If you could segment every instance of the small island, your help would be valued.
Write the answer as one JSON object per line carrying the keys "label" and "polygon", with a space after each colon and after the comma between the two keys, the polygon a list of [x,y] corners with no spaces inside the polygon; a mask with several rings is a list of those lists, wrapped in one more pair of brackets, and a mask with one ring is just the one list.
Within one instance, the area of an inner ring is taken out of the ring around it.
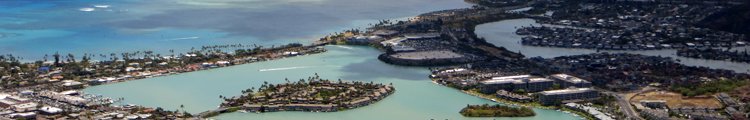
{"label": "small island", "polygon": [[460,114],[467,117],[526,117],[535,116],[535,112],[530,108],[526,107],[513,107],[497,105],[492,105],[484,104],[482,105],[468,105],[460,111]]}
{"label": "small island", "polygon": [[326,112],[332,112],[365,106],[376,102],[383,99],[394,92],[395,88],[391,85],[386,85],[372,82],[366,83],[354,81],[355,82],[336,81],[332,81],[315,76],[307,79],[301,79],[296,82],[289,82],[275,85],[266,83],[259,87],[256,93],[253,88],[243,90],[243,95],[237,97],[225,98],[225,102],[221,104],[221,108],[225,108],[228,111],[244,110],[250,112],[265,112],[288,111]]}

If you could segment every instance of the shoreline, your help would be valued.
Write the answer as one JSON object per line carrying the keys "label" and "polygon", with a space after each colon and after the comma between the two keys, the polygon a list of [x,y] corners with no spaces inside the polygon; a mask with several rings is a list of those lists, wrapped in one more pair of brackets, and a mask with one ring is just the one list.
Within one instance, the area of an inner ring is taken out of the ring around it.
{"label": "shoreline", "polygon": [[311,54],[297,55],[299,56],[284,57],[272,59],[265,60],[238,64],[229,65],[220,67],[212,68],[201,69],[192,71],[180,72],[178,72],[163,74],[151,76],[147,76],[142,78],[136,78],[125,80],[121,80],[104,83],[102,83],[95,85],[89,85],[82,88],[80,89],[86,89],[86,87],[90,87],[104,85],[115,84],[125,82],[135,81],[140,80],[152,78],[165,77],[170,76],[183,74],[195,72],[211,70],[225,68],[232,67],[240,65],[244,65],[262,62],[269,62],[275,60],[279,60],[294,57],[299,57],[303,56],[314,55],[322,53],[326,52],[325,51],[323,52],[315,53]]}
{"label": "shoreline", "polygon": [[487,100],[502,104],[506,106],[528,107],[530,107],[539,109],[552,110],[563,111],[569,114],[571,114],[575,115],[584,119],[591,119],[583,116],[587,116],[587,114],[577,111],[558,106],[542,106],[538,103],[533,102],[525,103],[517,102],[504,99],[495,97],[496,96],[488,95],[469,90],[461,90],[457,88],[447,86],[436,82],[435,80],[431,80],[432,83],[445,87],[451,88],[458,91],[462,92],[462,93],[476,97]]}
{"label": "shoreline", "polygon": [[380,83],[367,83],[355,81],[338,82],[334,82],[327,79],[321,79],[317,76],[308,78],[307,82],[301,80],[298,82],[279,84],[267,86],[265,84],[255,92],[253,88],[243,90],[243,95],[226,98],[219,108],[199,113],[198,118],[208,118],[225,113],[229,113],[237,111],[252,112],[258,113],[291,111],[312,112],[336,112],[363,107],[373,104],[385,99],[394,93],[396,90],[394,86]]}

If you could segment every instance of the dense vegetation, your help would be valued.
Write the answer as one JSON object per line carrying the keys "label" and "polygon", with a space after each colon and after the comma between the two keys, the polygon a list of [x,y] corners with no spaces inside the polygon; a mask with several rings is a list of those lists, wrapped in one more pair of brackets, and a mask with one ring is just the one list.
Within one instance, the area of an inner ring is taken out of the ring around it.
{"label": "dense vegetation", "polygon": [[502,7],[515,6],[524,5],[532,0],[463,0],[466,2],[472,3],[484,6],[491,7]]}
{"label": "dense vegetation", "polygon": [[732,7],[716,13],[707,17],[703,20],[698,23],[701,26],[719,30],[748,35],[750,32],[750,23],[746,21],[750,20],[750,4],[745,3],[745,4]]}
{"label": "dense vegetation", "polygon": [[460,111],[460,114],[467,117],[524,117],[535,116],[535,115],[534,111],[530,108],[526,107],[512,107],[497,105],[493,105],[491,106],[487,104],[482,104],[484,105],[468,105]]}
{"label": "dense vegetation", "polygon": [[715,81],[711,81],[698,85],[675,85],[670,88],[670,90],[681,93],[682,95],[687,96],[693,96],[702,95],[721,92],[727,92],[735,89],[735,88],[743,86],[747,84],[749,82],[742,80],[713,80]]}

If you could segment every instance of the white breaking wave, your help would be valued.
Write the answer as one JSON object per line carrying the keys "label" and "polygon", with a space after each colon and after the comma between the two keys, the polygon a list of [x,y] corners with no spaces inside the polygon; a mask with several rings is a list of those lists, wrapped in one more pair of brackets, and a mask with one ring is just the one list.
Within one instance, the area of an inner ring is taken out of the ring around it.
{"label": "white breaking wave", "polygon": [[95,8],[90,8],[86,7],[88,8],[80,8],[79,11],[90,12],[95,10]]}
{"label": "white breaking wave", "polygon": [[195,37],[191,37],[177,38],[164,40],[167,41],[171,41],[184,40],[197,39],[201,38],[199,37],[193,36]]}
{"label": "white breaking wave", "polygon": [[267,71],[273,71],[284,70],[299,69],[303,68],[307,68],[310,66],[299,66],[295,67],[291,67],[277,68],[263,69],[257,70],[262,72]]}

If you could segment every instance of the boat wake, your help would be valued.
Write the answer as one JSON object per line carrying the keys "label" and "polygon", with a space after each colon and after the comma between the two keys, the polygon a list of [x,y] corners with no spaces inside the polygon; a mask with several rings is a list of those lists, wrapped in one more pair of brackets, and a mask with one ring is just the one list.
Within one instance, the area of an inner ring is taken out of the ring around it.
{"label": "boat wake", "polygon": [[195,36],[193,37],[188,37],[180,38],[168,39],[164,41],[173,41],[184,40],[199,39],[200,37]]}
{"label": "boat wake", "polygon": [[335,46],[337,47],[346,49],[350,49],[351,50],[355,48],[350,47],[346,46],[336,45]]}
{"label": "boat wake", "polygon": [[340,67],[342,66],[337,66],[332,65],[328,66],[301,66],[291,67],[275,68],[261,69],[257,70],[261,72],[272,71],[279,71],[284,70],[301,69],[305,68],[320,67]]}
{"label": "boat wake", "polygon": [[263,69],[257,70],[262,72],[269,71],[274,71],[285,70],[300,69],[304,68],[308,68],[311,66],[299,66],[295,67],[289,67],[279,68],[275,68]]}

